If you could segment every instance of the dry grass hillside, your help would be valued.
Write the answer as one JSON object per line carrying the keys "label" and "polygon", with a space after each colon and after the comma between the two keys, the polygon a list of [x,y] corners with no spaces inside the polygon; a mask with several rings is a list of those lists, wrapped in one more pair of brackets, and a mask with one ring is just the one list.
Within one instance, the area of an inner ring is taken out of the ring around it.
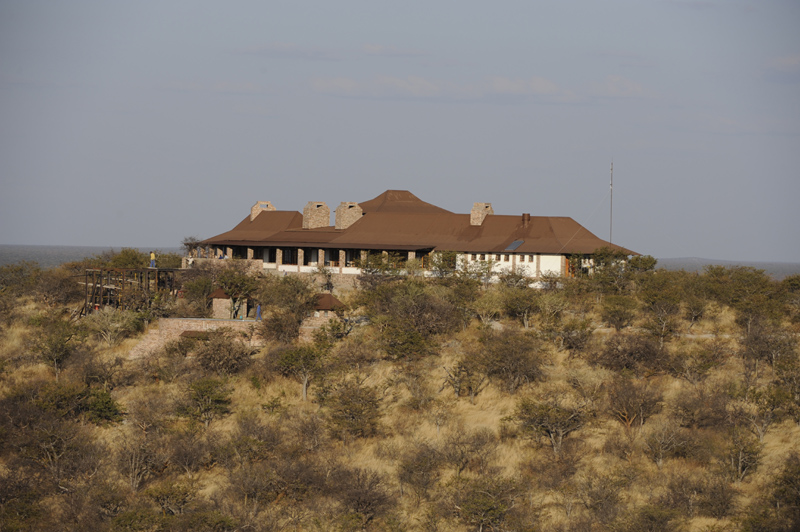
{"label": "dry grass hillside", "polygon": [[[401,531],[779,531],[800,529],[800,277],[776,282],[754,269],[713,267],[700,274],[654,270],[645,256],[624,264],[611,255],[592,276],[563,280],[549,279],[536,290],[512,275],[490,281],[473,272],[440,271],[435,279],[406,275],[373,264],[356,289],[338,294],[345,303],[311,341],[298,341],[299,323],[313,309],[318,279],[252,277],[237,269],[186,272],[181,279],[184,299],[128,297],[123,306],[75,319],[71,311],[82,294],[63,273],[26,264],[0,267],[0,530]],[[248,340],[226,329],[200,338],[177,340],[136,360],[128,356],[148,327],[164,316],[207,316],[207,294],[219,287],[263,303],[264,319],[258,327],[265,346],[255,351]]]}

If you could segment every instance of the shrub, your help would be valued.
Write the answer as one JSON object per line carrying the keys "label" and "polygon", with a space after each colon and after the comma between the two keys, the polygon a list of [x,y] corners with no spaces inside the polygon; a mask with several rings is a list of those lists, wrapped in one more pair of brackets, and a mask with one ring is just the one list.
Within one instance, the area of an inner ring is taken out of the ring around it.
{"label": "shrub", "polygon": [[610,385],[608,394],[609,404],[609,411],[613,418],[621,423],[631,438],[639,431],[647,419],[661,410],[661,392],[643,380],[638,380],[622,378],[618,378]]}
{"label": "shrub", "polygon": [[550,443],[556,456],[560,453],[564,439],[571,434],[584,426],[588,418],[589,413],[585,405],[579,402],[569,400],[564,396],[552,395],[540,400],[533,400],[525,397],[518,402],[515,412],[515,417],[522,429],[536,436],[546,438]]}
{"label": "shrub", "polygon": [[93,389],[87,394],[85,410],[86,409],[88,420],[96,424],[115,423],[123,420],[123,413],[119,405],[106,390]]}
{"label": "shrub", "polygon": [[614,527],[615,530],[635,532],[645,531],[648,532],[672,532],[678,529],[674,523],[680,516],[675,510],[669,509],[656,505],[646,505],[638,508],[619,520],[619,525]]}
{"label": "shrub", "polygon": [[343,440],[349,437],[367,437],[376,433],[380,416],[378,395],[375,389],[356,382],[346,381],[335,389],[325,401],[325,405],[329,408],[328,421],[332,432]]}
{"label": "shrub", "polygon": [[588,319],[571,318],[564,321],[561,325],[560,329],[557,333],[560,340],[560,348],[572,351],[577,351],[585,349],[591,339],[594,329]]}
{"label": "shrub", "polygon": [[437,483],[442,462],[442,458],[435,448],[425,443],[415,444],[412,449],[404,454],[398,464],[398,479],[402,486],[409,486],[414,493],[417,501],[427,496],[429,491]]}
{"label": "shrub", "polygon": [[605,323],[613,327],[618,331],[630,325],[636,316],[637,304],[633,298],[627,296],[617,295],[609,295],[604,298],[601,309],[601,317]]}
{"label": "shrub", "polygon": [[614,520],[621,510],[622,490],[629,484],[629,480],[614,472],[604,473],[592,470],[576,475],[572,482],[577,496],[582,505],[593,514],[596,519],[603,523],[608,523]]}
{"label": "shrub", "polygon": [[302,390],[302,397],[303,401],[307,401],[307,392],[312,379],[319,374],[322,368],[322,362],[324,354],[323,349],[316,345],[302,345],[295,347],[285,347],[272,351],[268,357],[272,366],[279,372],[285,376],[292,376],[301,382]]}
{"label": "shrub", "polygon": [[156,503],[162,511],[162,515],[176,515],[183,514],[186,508],[196,495],[196,489],[190,487],[182,484],[174,484],[171,482],[166,482],[149,488],[145,491],[145,495]]}
{"label": "shrub", "polygon": [[479,530],[500,530],[508,515],[514,506],[519,490],[518,484],[511,479],[503,477],[483,476],[476,479],[457,483],[455,487],[454,502],[456,513],[462,522],[472,526]]}
{"label": "shrub", "polygon": [[482,368],[482,372],[488,377],[499,382],[505,391],[513,393],[523,385],[542,378],[543,374],[543,358],[538,352],[541,348],[540,344],[532,335],[523,333],[513,329],[507,329],[499,333],[489,332],[482,336],[476,351],[467,355],[468,358],[475,359]]}
{"label": "shrub", "polygon": [[38,278],[35,291],[42,300],[49,305],[53,306],[58,305],[66,305],[77,301],[83,299],[84,295],[84,289],[76,282],[76,278],[68,272],[62,269],[43,270]]}
{"label": "shrub", "polygon": [[284,343],[291,343],[299,337],[300,328],[304,315],[298,314],[289,310],[283,309],[276,309],[262,319],[262,326],[264,337],[270,339]]}
{"label": "shrub", "polygon": [[496,451],[498,444],[495,434],[490,430],[485,428],[472,431],[458,429],[451,432],[446,438],[441,450],[442,458],[456,470],[456,475],[460,476],[463,471],[469,468],[483,474],[487,471],[490,459]]}
{"label": "shrub", "polygon": [[187,400],[182,409],[185,414],[204,423],[207,428],[212,420],[229,412],[230,398],[232,391],[223,381],[215,378],[207,377],[196,380],[190,384],[187,390]]}
{"label": "shrub", "polygon": [[729,396],[719,390],[708,390],[702,387],[698,387],[681,394],[674,398],[672,404],[672,415],[682,427],[694,429],[720,426],[727,422],[727,406],[730,400]]}
{"label": "shrub", "polygon": [[80,341],[79,331],[73,324],[65,320],[59,314],[47,314],[49,315],[38,316],[32,320],[32,325],[42,327],[32,343],[32,349],[47,365],[51,367],[57,378],[67,360],[75,353]]}
{"label": "shrub", "polygon": [[667,360],[666,353],[659,348],[650,338],[635,334],[622,334],[618,333],[610,337],[600,351],[593,356],[595,362],[613,371],[628,371],[640,376],[661,371],[667,367]]}
{"label": "shrub", "polygon": [[740,482],[757,468],[760,462],[762,447],[754,436],[735,426],[730,429],[726,438],[717,452],[717,458],[721,465],[727,473],[731,481]]}
{"label": "shrub", "polygon": [[226,334],[218,334],[212,336],[208,341],[200,345],[196,353],[196,357],[201,367],[207,371],[225,376],[237,373],[246,367],[251,361],[253,350],[243,342],[232,338]]}
{"label": "shrub", "polygon": [[356,514],[361,525],[365,526],[374,519],[384,514],[391,505],[391,499],[387,491],[385,480],[378,472],[357,468],[355,469],[339,469],[333,473],[329,486],[331,493],[347,511]]}
{"label": "shrub", "polygon": [[121,339],[134,332],[141,330],[142,324],[139,315],[132,311],[128,310],[120,310],[109,307],[105,307],[92,313],[84,319],[82,323],[106,342],[109,347],[117,344]]}

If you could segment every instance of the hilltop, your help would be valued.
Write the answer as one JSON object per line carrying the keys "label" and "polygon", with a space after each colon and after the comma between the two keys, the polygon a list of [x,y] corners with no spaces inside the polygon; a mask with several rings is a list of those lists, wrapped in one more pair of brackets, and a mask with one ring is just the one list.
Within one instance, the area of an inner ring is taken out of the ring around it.
{"label": "hilltop", "polygon": [[[513,273],[488,281],[461,270],[442,270],[432,279],[373,263],[352,288],[332,286],[323,269],[313,276],[248,275],[241,260],[180,272],[180,299],[162,291],[125,293],[118,308],[107,307],[78,320],[70,311],[82,305],[83,292],[71,276],[77,265],[43,271],[28,263],[0,267],[0,522],[8,530],[301,530],[452,531],[789,530],[800,525],[796,487],[800,481],[800,276],[777,281],[753,268],[715,266],[701,274],[652,269],[647,261],[599,264],[592,276],[544,279],[537,290]],[[142,345],[179,318],[197,321],[212,325],[162,344]],[[229,297],[230,311],[246,314],[234,330],[227,319],[212,320],[210,294],[220,287]],[[317,296],[326,287],[340,300],[330,312],[319,309]],[[246,310],[261,303],[262,321]],[[315,332],[300,334],[316,314]],[[128,251],[124,261],[148,261]]]}

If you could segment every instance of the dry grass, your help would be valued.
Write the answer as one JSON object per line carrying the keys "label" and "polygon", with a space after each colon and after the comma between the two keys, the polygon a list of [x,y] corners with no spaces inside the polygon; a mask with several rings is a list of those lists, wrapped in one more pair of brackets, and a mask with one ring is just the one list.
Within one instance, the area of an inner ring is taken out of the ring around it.
{"label": "dry grass", "polygon": [[[327,430],[328,407],[317,402],[320,380],[312,381],[308,401],[303,402],[298,380],[268,373],[264,360],[275,346],[271,344],[255,355],[250,369],[226,379],[232,390],[230,414],[214,419],[202,433],[215,442],[219,454],[249,417],[280,432],[280,448],[270,460],[307,460],[328,474],[337,468],[370,470],[382,475],[384,488],[395,506],[390,511],[412,531],[422,530],[430,512],[439,511],[439,531],[465,532],[471,530],[454,516],[451,497],[457,480],[472,481],[493,477],[514,478],[520,486],[516,505],[539,508],[544,529],[595,516],[581,501],[579,491],[598,478],[620,483],[620,512],[659,502],[667,492],[667,481],[677,475],[700,479],[713,477],[719,461],[713,456],[668,457],[660,468],[642,452],[648,430],[671,417],[678,402],[698,389],[732,394],[742,384],[743,366],[737,355],[738,331],[733,310],[716,306],[686,335],[674,338],[666,345],[672,354],[687,353],[716,334],[729,342],[726,359],[696,386],[665,371],[647,376],[649,382],[663,391],[663,410],[649,418],[641,432],[629,436],[607,412],[607,388],[615,373],[589,363],[589,353],[599,348],[613,332],[598,329],[585,352],[558,351],[549,343],[542,348],[546,361],[543,381],[527,384],[512,395],[490,382],[474,398],[454,396],[452,388],[444,387],[445,367],[453,367],[481,334],[475,326],[443,338],[439,354],[412,361],[367,360],[362,357],[355,363],[346,362],[325,376],[325,385],[335,385],[344,379],[354,379],[378,391],[380,402],[380,428],[375,436],[340,441]],[[556,456],[548,441],[531,439],[518,431],[512,418],[521,397],[541,398],[558,393],[587,404],[594,414],[585,426],[568,436],[562,456]],[[417,497],[399,481],[399,464],[424,443],[443,455],[456,436],[471,436],[484,428],[493,435],[488,463],[473,459],[460,474],[450,461],[440,465],[437,479],[427,496]],[[110,392],[126,413],[141,398],[155,398],[166,407],[167,426],[161,434],[167,437],[191,424],[173,408],[185,398],[189,381],[203,374],[194,360],[187,360],[185,371],[170,382],[156,382],[142,371],[144,360],[126,361],[123,373],[130,376]],[[735,486],[737,511],[741,512],[764,495],[792,452],[800,452],[800,425],[786,420],[771,427],[764,439],[759,467]],[[12,389],[39,380],[52,380],[51,369],[23,356],[30,328],[19,321],[3,331],[0,343],[0,360],[7,361],[0,383],[0,398]],[[173,466],[153,476],[155,482],[192,484],[198,491],[198,500],[206,501],[225,496],[231,481],[230,471],[218,463],[201,468],[192,478]],[[319,517],[318,529],[337,529],[343,508],[336,500],[336,493],[315,494],[319,508],[304,500],[294,505],[281,493],[268,511],[307,512]],[[113,460],[125,433],[136,430],[129,417],[119,425],[94,426],[80,420],[93,439],[107,448],[106,474],[112,484],[126,488]],[[142,336],[130,338],[111,348],[90,341],[91,356],[107,361],[126,356],[141,340]],[[732,523],[733,514],[725,518],[693,517],[682,522],[687,531],[723,530]],[[304,448],[298,420],[321,419],[323,432],[317,449]],[[349,346],[376,350],[376,332],[366,327],[352,333]],[[718,443],[723,441],[726,426],[694,431]],[[42,310],[30,299],[17,310],[18,316],[32,316]],[[773,379],[766,365],[756,386],[764,386]],[[346,348],[339,348],[340,360],[348,361]],[[297,530],[312,530],[309,518]],[[518,327],[516,323],[506,320],[501,327]],[[288,513],[274,518],[287,524]],[[64,379],[75,378],[68,366]],[[48,502],[56,506],[58,495]]]}

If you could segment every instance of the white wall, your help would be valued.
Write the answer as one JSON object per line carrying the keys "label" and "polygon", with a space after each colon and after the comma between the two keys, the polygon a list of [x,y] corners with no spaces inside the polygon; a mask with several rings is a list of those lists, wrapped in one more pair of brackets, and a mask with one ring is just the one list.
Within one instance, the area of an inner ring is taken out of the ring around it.
{"label": "white wall", "polygon": [[559,275],[563,275],[562,266],[562,255],[541,255],[540,260],[540,270],[542,274],[547,274],[547,273]]}

